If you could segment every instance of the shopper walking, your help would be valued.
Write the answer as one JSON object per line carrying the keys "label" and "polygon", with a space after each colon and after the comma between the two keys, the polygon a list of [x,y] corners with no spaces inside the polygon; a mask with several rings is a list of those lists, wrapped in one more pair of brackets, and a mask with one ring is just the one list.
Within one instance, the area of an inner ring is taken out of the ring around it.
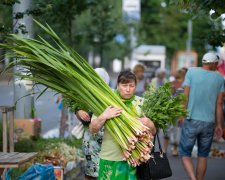
{"label": "shopper walking", "polygon": [[[203,180],[206,172],[207,166],[207,159],[210,149],[214,134],[214,130],[218,139],[222,136],[222,106],[223,102],[224,80],[222,76],[219,73],[215,72],[219,61],[219,57],[213,52],[208,52],[203,56],[202,61],[202,67],[189,68],[185,78],[184,85],[184,93],[187,97],[187,107],[189,112],[188,116],[184,122],[182,129],[181,138],[179,146],[179,154],[182,158],[183,166],[187,173],[188,177],[192,180]],[[195,171],[192,161],[191,156],[193,147],[195,143],[197,139],[198,153],[197,166]]]}
{"label": "shopper walking", "polygon": [[166,70],[161,68],[158,68],[157,70],[156,68],[155,77],[151,80],[150,85],[151,86],[155,89],[157,89],[162,86],[167,82],[166,75]]}
{"label": "shopper walking", "polygon": [[136,77],[137,81],[136,89],[135,94],[136,95],[142,97],[144,92],[145,92],[147,88],[149,83],[147,78],[146,78],[144,74],[145,70],[145,69],[144,65],[140,64],[136,64],[133,70],[133,71]]}

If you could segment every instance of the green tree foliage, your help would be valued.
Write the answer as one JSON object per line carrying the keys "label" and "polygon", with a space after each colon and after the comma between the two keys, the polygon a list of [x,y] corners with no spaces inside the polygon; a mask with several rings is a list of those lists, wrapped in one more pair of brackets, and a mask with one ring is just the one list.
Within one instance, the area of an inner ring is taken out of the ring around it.
{"label": "green tree foliage", "polygon": [[[213,20],[209,15],[209,11],[210,5],[207,5],[202,2],[202,6],[199,0],[196,6],[195,1],[178,1],[172,0],[168,1],[160,0],[162,1],[154,0],[150,1],[142,0],[141,9],[142,7],[142,13],[140,26],[139,31],[139,43],[158,44],[165,45],[167,49],[167,54],[170,59],[176,50],[182,50],[186,49],[186,44],[188,36],[187,31],[187,23],[190,18],[193,24],[192,37],[192,49],[196,50],[199,56],[202,57],[202,54],[207,50],[206,48],[208,44],[212,45],[214,47],[222,44],[220,43],[224,41],[224,32],[221,27],[221,22],[218,18]],[[193,2],[193,6],[187,6],[186,2]],[[215,4],[210,1],[211,5]],[[222,12],[220,9],[218,12]],[[195,12],[198,11],[198,13]]]}
{"label": "green tree foliage", "polygon": [[167,49],[167,54],[171,57],[175,50],[182,49],[186,49],[187,31],[187,23],[188,19],[187,15],[183,13],[176,7],[169,7],[165,4],[162,4],[162,1],[154,0],[150,1],[146,0],[141,0],[141,7],[142,10],[141,15],[141,19],[139,31],[139,43],[154,44],[159,45],[165,45]]}
{"label": "green tree foliage", "polygon": [[[0,1],[0,43],[3,43],[5,41],[6,37],[7,34],[12,32],[12,23],[13,25],[12,18],[12,6],[11,4],[15,2],[12,0],[2,0],[4,1]],[[0,71],[4,63],[3,58],[4,50],[2,49],[0,49]]]}
{"label": "green tree foliage", "polygon": [[[205,1],[199,0],[168,0],[169,3],[179,7],[179,8],[184,10],[194,18],[198,19],[202,19],[203,17],[207,17],[207,20],[205,19],[208,23],[207,29],[209,29],[209,31],[205,37],[204,36],[204,41],[206,41],[206,42],[214,47],[218,46],[222,46],[225,41],[225,29],[223,29],[221,23],[222,19],[221,14],[225,13],[224,4],[224,0],[203,0]],[[209,15],[210,10],[214,10],[214,13],[210,14]]]}
{"label": "green tree foliage", "polygon": [[[38,0],[36,7],[40,7],[42,14],[39,19],[41,22],[46,21],[57,33],[64,40],[72,47],[76,49],[81,55],[87,58],[87,54],[93,48],[95,53],[100,55],[103,60],[101,65],[106,67],[110,64],[108,60],[112,60],[114,58],[121,58],[128,50],[127,46],[118,44],[114,40],[115,35],[119,33],[123,33],[127,31],[122,21],[121,12],[121,2],[110,0],[101,1],[87,0],[81,0],[77,1],[73,0]],[[111,49],[118,45],[118,53],[116,54],[111,53]]]}
{"label": "green tree foliage", "polygon": [[[18,33],[19,31],[23,34],[25,34],[27,33],[26,26],[21,24],[21,25],[16,24],[19,22],[17,20],[21,19],[26,15],[30,15],[37,16],[41,14],[41,10],[39,8],[35,7],[33,7],[22,12],[13,13],[13,5],[16,3],[20,3],[20,0],[3,0],[1,1],[0,2],[0,41],[3,42],[7,34],[12,33],[14,28],[14,33]],[[15,22],[12,21],[15,20]],[[17,26],[17,28],[14,27]]]}
{"label": "green tree foliage", "polygon": [[208,15],[210,10],[212,9],[215,10],[214,17],[214,18],[218,18],[221,14],[223,14],[225,10],[224,9],[224,1],[222,0],[167,0],[167,3],[173,4],[179,7],[179,8],[187,10],[190,13],[194,16],[196,16],[204,14]]}
{"label": "green tree foliage", "polygon": [[1,3],[0,1],[0,42],[3,42],[7,33],[11,32],[12,23],[12,19],[11,14],[12,16],[12,10],[10,2],[6,1],[2,1]]}
{"label": "green tree foliage", "polygon": [[[196,18],[191,22],[193,22],[193,26],[192,43],[192,47],[197,51],[199,59],[203,56],[203,55],[208,49],[210,47],[206,45],[210,44],[213,45],[209,42],[211,42],[209,38],[210,37],[211,39],[215,38],[208,35],[213,31],[214,31],[214,27],[213,23],[209,20],[207,16],[202,16],[198,18]],[[202,61],[199,61],[199,65],[201,62]],[[214,47],[216,46],[215,44]]]}
{"label": "green tree foliage", "polygon": [[38,10],[38,8],[40,9],[42,13],[41,12],[40,20],[47,22],[53,28],[61,35],[62,35],[63,39],[71,46],[73,45],[73,22],[76,20],[77,16],[84,12],[92,3],[92,1],[90,0],[37,0],[35,5]]}
{"label": "green tree foliage", "polygon": [[[119,1],[109,0],[101,0],[97,2],[89,9],[90,21],[86,26],[88,41],[95,47],[95,51],[99,54],[102,60],[101,62],[101,66],[108,66],[108,62],[109,58],[122,58],[121,55],[124,55],[124,52],[128,53],[127,52],[128,48],[125,44],[121,44],[113,40],[117,34],[122,34],[126,36],[128,33],[128,28],[124,23],[122,20],[121,5],[122,4],[117,2]],[[114,57],[113,54],[109,52],[114,52]],[[107,55],[110,53],[110,56]],[[115,53],[116,50],[117,53]]]}
{"label": "green tree foliage", "polygon": [[[0,40],[3,40],[7,33],[12,32],[12,22],[13,18],[22,18],[25,14],[31,15],[36,19],[43,23],[48,23],[64,41],[79,52],[83,56],[87,58],[87,54],[94,47],[95,52],[101,55],[103,60],[102,66],[108,66],[111,59],[118,58],[122,59],[128,52],[130,47],[125,44],[129,44],[129,40],[126,35],[129,34],[127,26],[122,22],[122,1],[118,1],[108,0],[104,1],[86,0],[37,0],[33,1],[33,7],[23,12],[18,13],[12,17],[12,8],[15,3],[20,1],[18,0],[3,0],[0,4]],[[126,38],[126,42],[122,43],[116,42],[114,38],[118,34],[123,34]],[[37,34],[44,36],[40,30],[41,29],[34,29],[36,36]],[[26,29],[23,27],[24,33],[26,33]],[[118,52],[113,54],[112,50]]]}

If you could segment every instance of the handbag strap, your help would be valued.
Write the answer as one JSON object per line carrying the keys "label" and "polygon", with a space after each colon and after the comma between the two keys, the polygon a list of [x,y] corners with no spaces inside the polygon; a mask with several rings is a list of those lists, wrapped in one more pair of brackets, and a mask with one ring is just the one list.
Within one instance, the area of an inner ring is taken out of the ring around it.
{"label": "handbag strap", "polygon": [[158,134],[158,131],[154,137],[153,144],[154,145],[151,151],[151,153],[155,152],[155,145],[156,143],[155,142],[157,137],[158,145],[160,152],[163,152],[162,149],[161,145]]}

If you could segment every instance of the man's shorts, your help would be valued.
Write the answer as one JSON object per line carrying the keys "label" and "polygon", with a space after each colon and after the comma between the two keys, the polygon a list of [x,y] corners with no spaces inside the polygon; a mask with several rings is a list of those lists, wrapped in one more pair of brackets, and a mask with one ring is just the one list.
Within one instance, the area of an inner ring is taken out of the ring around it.
{"label": "man's shorts", "polygon": [[210,151],[211,146],[214,134],[214,122],[208,122],[196,120],[188,119],[187,118],[184,122],[182,129],[180,142],[179,145],[179,156],[184,157],[182,156],[186,156],[191,157],[192,150],[195,144],[195,143],[197,139],[198,153],[198,157],[207,157]]}

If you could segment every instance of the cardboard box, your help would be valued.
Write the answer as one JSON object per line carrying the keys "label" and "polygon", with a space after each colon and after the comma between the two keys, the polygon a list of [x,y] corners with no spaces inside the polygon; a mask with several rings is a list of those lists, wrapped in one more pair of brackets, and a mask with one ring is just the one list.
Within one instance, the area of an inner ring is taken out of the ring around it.
{"label": "cardboard box", "polygon": [[15,119],[14,122],[14,132],[17,137],[16,139],[28,138],[32,137],[36,137],[40,136],[41,130],[41,119],[35,118],[33,119]]}

